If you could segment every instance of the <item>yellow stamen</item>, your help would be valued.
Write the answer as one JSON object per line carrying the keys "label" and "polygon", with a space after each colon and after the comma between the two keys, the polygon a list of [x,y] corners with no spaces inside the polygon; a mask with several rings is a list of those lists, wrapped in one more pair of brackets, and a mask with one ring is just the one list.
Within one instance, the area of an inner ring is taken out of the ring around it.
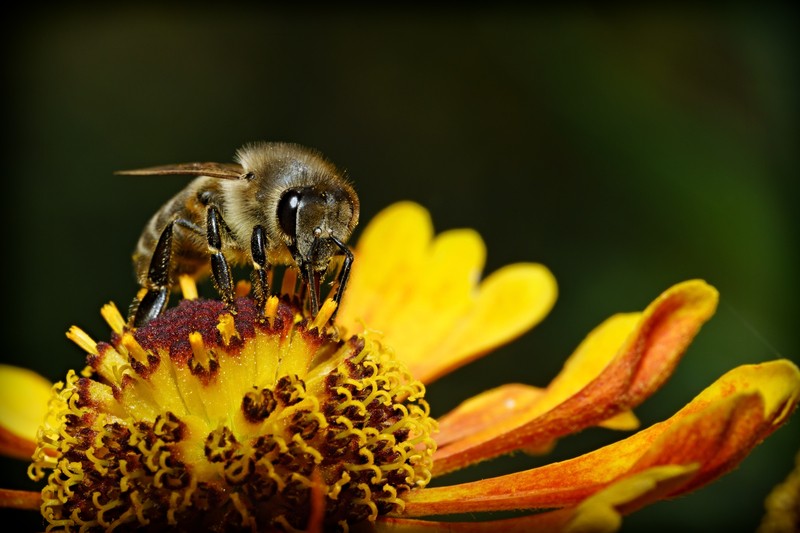
{"label": "yellow stamen", "polygon": [[126,324],[125,320],[120,313],[116,306],[113,302],[109,302],[101,308],[101,314],[106,322],[116,334],[122,334],[123,331]]}
{"label": "yellow stamen", "polygon": [[85,332],[77,326],[72,326],[66,334],[67,338],[68,338],[86,352],[94,355],[98,354],[96,342]]}
{"label": "yellow stamen", "polygon": [[271,321],[275,319],[279,303],[279,300],[277,296],[272,296],[267,299],[265,306],[264,313],[265,318]]}
{"label": "yellow stamen", "polygon": [[195,281],[192,277],[185,275],[180,275],[178,280],[184,299],[190,300],[198,298],[198,293],[197,286]]}
{"label": "yellow stamen", "polygon": [[325,301],[323,305],[309,327],[310,330],[317,329],[321,331],[324,326],[329,320],[337,307],[336,302],[329,298]]}
{"label": "yellow stamen", "polygon": [[195,360],[198,363],[205,369],[209,369],[209,355],[204,345],[201,333],[197,332],[193,332],[189,334],[189,340]]}
{"label": "yellow stamen", "polygon": [[148,354],[130,333],[126,333],[122,335],[121,344],[128,352],[128,354],[138,362],[144,365],[148,365]]}
{"label": "yellow stamen", "polygon": [[225,346],[229,345],[232,338],[235,337],[241,339],[240,333],[236,330],[233,315],[226,313],[219,316],[219,321],[217,327],[217,329],[222,337],[223,342]]}

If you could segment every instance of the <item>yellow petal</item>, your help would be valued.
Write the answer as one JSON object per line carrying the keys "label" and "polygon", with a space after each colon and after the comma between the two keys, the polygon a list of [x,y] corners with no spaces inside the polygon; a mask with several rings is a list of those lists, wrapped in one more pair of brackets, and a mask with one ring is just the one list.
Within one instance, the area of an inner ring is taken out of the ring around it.
{"label": "yellow petal", "polygon": [[598,426],[613,430],[624,431],[631,431],[639,428],[640,425],[640,421],[632,411],[627,410],[600,422]]}
{"label": "yellow petal", "polygon": [[517,264],[498,270],[479,284],[486,253],[484,243],[476,232],[466,229],[446,231],[433,239],[433,228],[428,212],[417,204],[403,202],[389,207],[377,215],[365,230],[355,249],[355,259],[348,288],[345,293],[336,324],[348,334],[360,333],[365,328],[381,333],[385,343],[391,346],[417,379],[428,382],[525,332],[542,319],[552,306],[556,295],[556,284],[552,275],[543,265]]}
{"label": "yellow petal", "polygon": [[480,285],[476,299],[457,327],[438,347],[425,356],[408,363],[413,375],[424,382],[430,382],[526,332],[541,321],[553,307],[557,296],[557,284],[551,272],[544,265],[529,263],[518,263],[501,268],[487,277]]}
{"label": "yellow petal", "polygon": [[[656,390],[671,373],[702,324],[714,313],[718,297],[717,290],[701,281],[695,280],[674,285],[653,301],[642,314],[629,335],[624,335],[634,315],[618,317],[606,322],[592,334],[577,352],[575,359],[590,368],[586,374],[571,361],[563,374],[527,412],[520,412],[482,431],[439,448],[435,454],[434,470],[438,475],[490,457],[520,449],[543,449],[559,437],[605,421],[636,406]],[[618,350],[612,349],[622,336],[624,340]],[[599,359],[599,364],[590,363],[591,358]],[[557,404],[551,408],[545,407],[553,403]],[[576,391],[576,384],[582,387]]]}
{"label": "yellow petal", "polygon": [[29,459],[34,451],[38,428],[45,418],[52,385],[44,378],[33,371],[13,366],[0,364],[0,453],[13,457]]}
{"label": "yellow petal", "polygon": [[431,242],[423,267],[418,273],[408,276],[411,283],[395,301],[399,304],[393,309],[384,309],[380,316],[373,316],[373,320],[366,324],[370,327],[377,326],[384,334],[386,341],[409,366],[412,374],[419,379],[424,377],[413,368],[420,362],[431,358],[431,354],[458,325],[465,313],[473,306],[475,285],[480,276],[485,256],[485,247],[479,235],[471,230],[451,230],[441,234]]}
{"label": "yellow petal", "polygon": [[392,313],[397,306],[402,304],[402,298],[413,286],[414,277],[420,270],[433,233],[433,227],[428,212],[419,205],[409,202],[403,202],[392,205],[376,215],[366,227],[357,244],[351,275],[336,321],[352,334],[360,332],[365,324],[370,328],[379,330],[386,325],[385,315]]}
{"label": "yellow petal", "polygon": [[535,508],[554,508],[574,505],[618,480],[654,467],[669,465],[696,465],[697,469],[692,478],[670,492],[672,496],[697,488],[733,468],[760,442],[788,419],[800,399],[800,371],[788,359],[736,368],[719,379],[669,420],[654,425],[628,438],[576,458],[509,475],[446,487],[428,488],[410,493],[404,510],[407,516]]}
{"label": "yellow petal", "polygon": [[618,481],[580,503],[574,510],[565,531],[572,533],[584,533],[595,532],[600,533],[617,531],[622,523],[622,514],[640,508],[649,503],[656,501],[673,492],[691,478],[696,470],[695,465],[666,465],[648,469]]}

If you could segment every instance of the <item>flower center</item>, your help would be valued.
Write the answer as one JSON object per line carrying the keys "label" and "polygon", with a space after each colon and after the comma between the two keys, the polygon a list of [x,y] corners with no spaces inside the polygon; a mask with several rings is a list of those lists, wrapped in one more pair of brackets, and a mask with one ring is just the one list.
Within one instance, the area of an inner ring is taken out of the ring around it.
{"label": "flower center", "polygon": [[42,429],[30,474],[35,480],[50,474],[42,495],[42,511],[50,530],[93,529],[178,528],[188,530],[287,530],[318,528],[347,530],[350,525],[404,509],[403,496],[410,490],[427,485],[435,446],[430,434],[436,427],[424,398],[424,385],[413,379],[389,350],[367,335],[341,341],[324,329],[325,307],[314,321],[303,317],[298,308],[271,297],[261,315],[250,298],[238,298],[236,315],[227,312],[220,301],[186,300],[140,329],[130,330],[112,305],[102,311],[114,331],[110,343],[96,342],[75,327],[68,335],[89,353],[82,377],[71,371],[64,382],[55,385],[49,415]]}

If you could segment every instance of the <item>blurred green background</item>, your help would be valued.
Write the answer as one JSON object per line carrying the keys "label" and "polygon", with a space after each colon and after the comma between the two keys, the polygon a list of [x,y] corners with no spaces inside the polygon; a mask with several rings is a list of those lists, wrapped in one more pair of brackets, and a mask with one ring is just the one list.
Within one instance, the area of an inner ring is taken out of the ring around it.
{"label": "blurred green background", "polygon": [[[81,362],[81,353],[63,337],[70,324],[78,324],[97,339],[108,334],[98,310],[109,299],[125,307],[136,289],[129,256],[148,216],[188,180],[180,177],[138,178],[112,176],[113,170],[192,160],[230,161],[237,146],[253,140],[286,140],[316,147],[349,172],[361,197],[363,222],[394,201],[411,198],[431,209],[437,229],[471,226],[483,235],[489,251],[487,273],[509,262],[536,261],[549,265],[559,281],[560,297],[550,316],[532,333],[428,388],[435,415],[473,394],[512,379],[545,386],[586,332],[613,312],[638,310],[673,283],[700,276],[719,288],[723,297],[716,317],[705,327],[668,384],[636,411],[646,425],[668,417],[723,373],[737,365],[784,357],[797,359],[798,281],[798,67],[793,46],[798,20],[796,11],[776,7],[593,9],[584,7],[462,10],[339,9],[214,8],[204,4],[193,8],[138,7],[26,10],[9,22],[4,36],[6,157],[4,226],[5,274],[4,362],[31,367],[55,381]],[[753,531],[762,514],[762,498],[788,473],[800,444],[797,416],[722,480],[685,498],[656,504],[625,519],[622,531]],[[494,475],[570,457],[622,436],[605,430],[591,430],[561,441],[550,458],[514,455],[453,476],[450,481]],[[1,486],[30,487],[24,480],[24,465],[5,461]]]}

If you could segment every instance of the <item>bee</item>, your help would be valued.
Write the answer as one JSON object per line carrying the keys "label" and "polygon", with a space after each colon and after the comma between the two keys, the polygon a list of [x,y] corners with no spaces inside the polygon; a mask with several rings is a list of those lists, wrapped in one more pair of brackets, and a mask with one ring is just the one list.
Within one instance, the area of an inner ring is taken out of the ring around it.
{"label": "bee", "polygon": [[297,268],[309,295],[311,311],[315,316],[319,309],[319,285],[334,256],[343,256],[334,300],[337,304],[341,301],[353,261],[353,254],[345,244],[358,223],[359,201],[357,194],[342,172],[317,151],[296,144],[260,142],[246,145],[236,152],[235,163],[185,163],[116,172],[125,175],[190,175],[196,178],[163,205],[151,218],[142,233],[132,257],[138,283],[146,291],[131,304],[128,321],[135,327],[140,327],[160,315],[166,308],[171,290],[181,274],[200,279],[210,275],[222,301],[235,313],[233,284],[230,264],[252,264],[253,294],[262,310],[269,292],[267,273],[271,265],[287,265]]}

